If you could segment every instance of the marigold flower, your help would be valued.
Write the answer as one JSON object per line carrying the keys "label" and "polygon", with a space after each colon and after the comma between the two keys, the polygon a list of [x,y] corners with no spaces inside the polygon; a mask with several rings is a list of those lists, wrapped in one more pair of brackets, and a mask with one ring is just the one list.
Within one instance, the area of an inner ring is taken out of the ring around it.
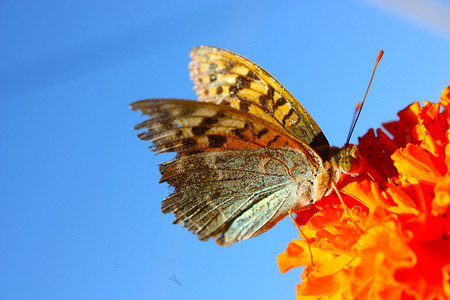
{"label": "marigold flower", "polygon": [[[296,239],[289,243],[286,251],[278,256],[278,263],[281,273],[295,267],[305,266],[300,283],[297,287],[297,297],[303,299],[450,299],[450,110],[450,85],[442,92],[441,101],[435,104],[426,101],[423,107],[417,101],[398,113],[400,120],[382,124],[387,133],[380,129],[368,131],[359,141],[358,147],[364,158],[364,172],[358,178],[348,178],[339,186],[348,210],[343,209],[337,196],[332,194],[316,204],[314,210],[298,213],[296,219],[308,241]],[[309,245],[313,259],[311,264]]]}

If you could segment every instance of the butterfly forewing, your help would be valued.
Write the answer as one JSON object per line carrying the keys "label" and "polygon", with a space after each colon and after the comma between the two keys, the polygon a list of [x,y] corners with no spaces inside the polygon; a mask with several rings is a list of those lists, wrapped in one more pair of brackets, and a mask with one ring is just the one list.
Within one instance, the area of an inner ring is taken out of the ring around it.
{"label": "butterfly forewing", "polygon": [[175,188],[174,192],[161,203],[163,213],[173,212],[176,217],[175,223],[180,223],[203,239],[213,238],[221,245],[230,245],[243,239],[247,239],[266,231],[291,210],[306,207],[322,197],[313,188],[323,168],[323,161],[310,147],[288,132],[280,130],[279,126],[225,105],[196,101],[159,99],[135,102],[130,106],[135,110],[140,110],[150,118],[137,125],[135,129],[146,129],[139,135],[141,139],[150,140],[157,152],[177,151],[177,158],[159,166],[162,175],[161,182],[166,182]]}
{"label": "butterfly forewing", "polygon": [[144,114],[149,115],[149,119],[137,125],[136,129],[147,129],[138,136],[144,140],[150,140],[157,152],[176,152],[180,154],[195,151],[205,151],[231,149],[248,149],[266,147],[289,147],[301,149],[310,159],[313,164],[316,159],[311,156],[312,151],[301,141],[287,132],[282,132],[270,123],[227,106],[195,101],[170,99],[156,99],[135,102],[130,106],[135,110],[140,109]]}
{"label": "butterfly forewing", "polygon": [[190,54],[192,60],[189,66],[191,78],[194,82],[194,88],[198,95],[200,101],[205,101],[226,104],[252,115],[257,116],[294,135],[313,148],[330,145],[321,130],[305,109],[299,103],[280,83],[261,67],[249,60],[233,52],[218,48],[206,46],[200,46],[193,49]]}

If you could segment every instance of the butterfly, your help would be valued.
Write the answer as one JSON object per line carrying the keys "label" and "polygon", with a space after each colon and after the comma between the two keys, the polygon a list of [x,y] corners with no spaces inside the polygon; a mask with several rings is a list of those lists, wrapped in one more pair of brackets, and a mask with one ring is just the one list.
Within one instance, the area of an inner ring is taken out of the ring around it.
{"label": "butterfly", "polygon": [[143,140],[149,140],[152,144],[151,148],[158,153],[176,152],[175,158],[158,166],[162,176],[160,182],[166,182],[174,188],[174,192],[162,201],[161,207],[162,213],[175,213],[174,225],[179,223],[198,236],[201,241],[213,238],[220,246],[228,246],[237,242],[254,237],[266,231],[291,212],[305,209],[333,191],[333,184],[338,183],[345,174],[357,175],[362,167],[362,158],[356,147],[346,144],[344,148],[331,147],[322,131],[301,104],[269,73],[253,62],[231,51],[209,46],[199,46],[191,50],[190,74],[199,101],[171,99],[158,99],[137,101],[130,105],[132,110],[139,110],[149,118],[134,127],[138,130],[145,129],[137,136]]}

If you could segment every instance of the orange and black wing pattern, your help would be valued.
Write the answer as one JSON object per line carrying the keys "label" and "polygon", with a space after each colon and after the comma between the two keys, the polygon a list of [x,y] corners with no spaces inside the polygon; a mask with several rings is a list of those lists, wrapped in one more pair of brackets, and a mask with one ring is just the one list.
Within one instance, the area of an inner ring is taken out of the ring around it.
{"label": "orange and black wing pattern", "polygon": [[195,84],[194,89],[198,95],[200,101],[204,101],[228,105],[247,113],[259,117],[292,134],[313,148],[330,145],[317,124],[299,102],[293,97],[291,93],[266,71],[258,65],[242,56],[227,50],[208,46],[200,46],[192,49],[190,53],[192,60],[189,66],[191,78]]}

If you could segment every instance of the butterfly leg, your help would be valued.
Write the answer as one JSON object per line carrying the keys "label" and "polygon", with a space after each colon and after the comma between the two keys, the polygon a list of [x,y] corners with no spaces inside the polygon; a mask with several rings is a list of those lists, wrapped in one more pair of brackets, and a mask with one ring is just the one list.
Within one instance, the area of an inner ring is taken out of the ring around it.
{"label": "butterfly leg", "polygon": [[352,222],[354,222],[353,218],[351,216],[345,203],[344,202],[341,194],[334,183],[331,183],[333,188],[335,191],[340,200],[341,203],[344,211],[348,217]]}
{"label": "butterfly leg", "polygon": [[303,237],[307,244],[309,252],[310,258],[310,265],[307,270],[306,272],[306,276],[312,270],[313,262],[313,257],[309,241],[304,233],[301,229],[300,227],[295,220],[295,219],[292,214],[292,212],[293,211],[289,210],[288,214],[296,227]]}

